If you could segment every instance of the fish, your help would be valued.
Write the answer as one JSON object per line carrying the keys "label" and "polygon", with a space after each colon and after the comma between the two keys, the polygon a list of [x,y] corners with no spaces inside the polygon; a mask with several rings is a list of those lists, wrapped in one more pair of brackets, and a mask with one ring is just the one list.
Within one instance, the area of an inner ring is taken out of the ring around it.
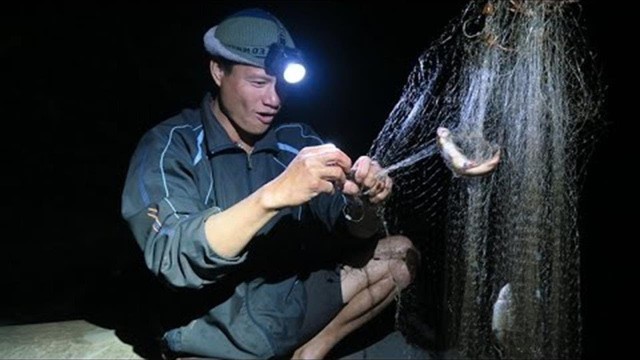
{"label": "fish", "polygon": [[451,131],[444,127],[438,127],[436,132],[437,136],[437,144],[440,150],[440,152],[445,161],[452,171],[458,175],[465,176],[475,176],[484,175],[493,171],[499,162],[500,158],[500,150],[498,149],[491,159],[481,163],[478,163],[464,155],[458,146],[454,143]]}
{"label": "fish", "polygon": [[496,301],[493,306],[492,319],[492,331],[499,343],[503,344],[507,332],[511,331],[513,324],[513,302],[510,283],[506,283],[500,290]]}

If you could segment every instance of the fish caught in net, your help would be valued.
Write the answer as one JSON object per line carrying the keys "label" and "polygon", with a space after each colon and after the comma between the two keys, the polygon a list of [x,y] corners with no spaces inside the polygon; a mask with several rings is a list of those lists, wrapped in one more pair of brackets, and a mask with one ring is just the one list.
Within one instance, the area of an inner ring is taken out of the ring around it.
{"label": "fish caught in net", "polygon": [[[583,36],[578,0],[476,0],[470,1],[461,14],[419,58],[398,101],[368,152],[394,179],[394,194],[385,204],[381,214],[390,232],[408,234],[423,253],[422,281],[404,291],[399,300],[398,325],[408,339],[421,343],[427,341],[450,350],[453,357],[476,358],[579,358],[581,345],[579,243],[577,224],[580,179],[598,127],[601,93],[592,55]],[[464,172],[482,164],[493,164],[487,171]]]}

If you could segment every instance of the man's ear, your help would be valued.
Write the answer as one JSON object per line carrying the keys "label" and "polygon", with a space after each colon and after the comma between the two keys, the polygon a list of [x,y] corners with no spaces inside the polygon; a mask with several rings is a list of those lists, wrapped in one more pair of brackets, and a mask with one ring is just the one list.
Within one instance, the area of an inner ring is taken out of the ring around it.
{"label": "man's ear", "polygon": [[220,86],[222,77],[224,76],[224,71],[219,63],[213,60],[210,60],[210,73],[215,83],[218,87]]}

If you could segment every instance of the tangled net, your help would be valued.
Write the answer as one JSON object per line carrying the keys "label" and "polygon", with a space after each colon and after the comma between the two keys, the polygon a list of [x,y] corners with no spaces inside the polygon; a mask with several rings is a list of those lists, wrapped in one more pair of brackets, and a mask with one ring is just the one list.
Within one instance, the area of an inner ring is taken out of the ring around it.
{"label": "tangled net", "polygon": [[[398,325],[410,341],[446,349],[455,357],[486,358],[575,358],[580,356],[581,343],[579,238],[577,226],[579,182],[598,127],[601,94],[593,60],[583,36],[580,21],[580,5],[574,0],[476,0],[470,2],[439,39],[420,56],[397,103],[369,151],[394,178],[394,194],[384,206],[383,215],[390,232],[408,234],[424,254],[422,279],[401,295]],[[485,177],[454,177],[438,154],[435,135],[440,126],[450,129],[457,144],[467,156],[479,162],[489,159],[498,147],[501,152],[501,160],[497,170]]]}

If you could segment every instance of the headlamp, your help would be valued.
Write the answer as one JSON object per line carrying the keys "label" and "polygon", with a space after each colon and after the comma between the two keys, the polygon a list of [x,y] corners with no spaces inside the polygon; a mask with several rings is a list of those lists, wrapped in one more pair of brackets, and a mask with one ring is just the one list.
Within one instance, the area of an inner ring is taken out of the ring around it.
{"label": "headlamp", "polygon": [[303,64],[300,52],[296,49],[287,47],[280,43],[274,43],[269,48],[269,50],[265,59],[265,69],[268,74],[284,80],[287,84],[294,84],[299,82],[306,76],[306,70]]}

